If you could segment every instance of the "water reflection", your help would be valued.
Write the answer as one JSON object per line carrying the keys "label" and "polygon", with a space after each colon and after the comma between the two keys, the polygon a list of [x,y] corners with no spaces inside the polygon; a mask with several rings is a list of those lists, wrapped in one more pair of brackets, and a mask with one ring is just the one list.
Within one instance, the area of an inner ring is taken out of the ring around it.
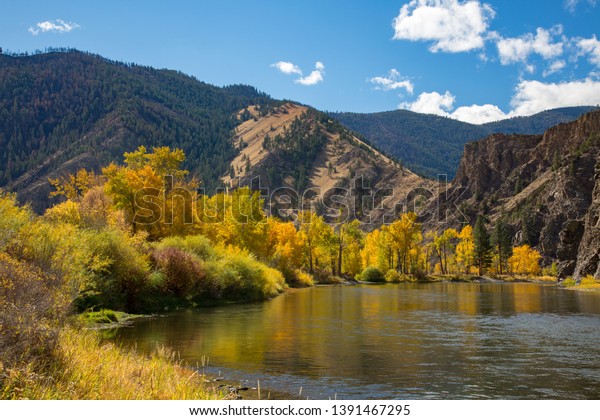
{"label": "water reflection", "polygon": [[149,353],[158,343],[176,349],[190,365],[198,362],[205,356],[210,357],[210,365],[223,370],[228,376],[251,379],[261,377],[261,384],[293,392],[303,385],[303,395],[320,398],[392,398],[600,398],[600,372],[595,365],[600,358],[600,296],[573,292],[537,284],[447,284],[323,287],[292,291],[267,303],[232,306],[175,313],[168,316],[136,322],[133,327],[120,330],[115,339]]}

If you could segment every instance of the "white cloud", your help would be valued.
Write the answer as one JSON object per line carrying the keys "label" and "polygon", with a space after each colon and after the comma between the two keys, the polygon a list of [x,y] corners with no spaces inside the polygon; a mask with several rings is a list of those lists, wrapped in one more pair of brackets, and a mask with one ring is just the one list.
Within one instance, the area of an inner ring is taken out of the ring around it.
{"label": "white cloud", "polygon": [[309,75],[305,77],[301,77],[295,80],[295,83],[300,84],[306,86],[310,86],[315,85],[323,81],[324,71],[325,67],[322,62],[316,62],[315,66],[315,70],[312,71]]}
{"label": "white cloud", "polygon": [[461,121],[468,122],[474,124],[482,124],[505,119],[508,117],[501,109],[494,105],[488,104],[484,105],[479,105],[463,106],[456,109],[451,115],[451,117]]}
{"label": "white cloud", "polygon": [[552,62],[548,68],[548,69],[544,71],[543,76],[544,77],[546,77],[550,75],[560,71],[564,68],[566,67],[566,62],[563,60],[557,60],[553,62]]}
{"label": "white cloud", "polygon": [[437,92],[429,92],[421,93],[415,102],[405,102],[400,104],[399,108],[406,109],[416,112],[443,116],[474,124],[482,124],[488,122],[495,121],[507,118],[506,114],[500,110],[497,106],[488,104],[484,105],[480,105],[462,106],[453,111],[455,98],[448,90],[443,95]]}
{"label": "white cloud", "polygon": [[280,71],[285,74],[295,74],[302,75],[302,72],[298,66],[290,62],[280,61],[279,62],[272,64],[271,63],[271,67],[277,68]]}
{"label": "white cloud", "polygon": [[513,117],[528,116],[550,109],[564,107],[600,104],[600,81],[589,78],[584,80],[558,83],[545,83],[533,80],[523,81],[518,84],[511,102],[511,110],[507,114],[498,107],[490,104],[462,106],[454,110],[455,97],[447,90],[443,95],[437,92],[425,92],[420,94],[415,102],[403,102],[398,107],[402,109],[406,109],[416,112],[439,115],[475,124],[481,124]]}
{"label": "white cloud", "polygon": [[[564,7],[572,13],[574,13],[578,4],[582,1],[580,0],[565,0],[564,3]],[[597,0],[587,0],[587,3],[593,7],[597,4]]]}
{"label": "white cloud", "polygon": [[50,21],[38,22],[35,27],[31,27],[27,30],[33,35],[36,36],[40,33],[50,32],[65,33],[71,32],[71,31],[80,27],[80,25],[76,23],[72,22],[66,22],[60,19],[53,20],[55,21]]}
{"label": "white cloud", "polygon": [[382,90],[386,91],[400,89],[400,88],[405,89],[408,93],[412,95],[414,90],[414,86],[411,81],[406,78],[402,78],[399,72],[394,68],[389,71],[387,76],[377,76],[367,80],[375,85],[375,90]]}
{"label": "white cloud", "polygon": [[581,39],[577,40],[576,44],[580,51],[580,55],[588,55],[589,62],[595,65],[600,67],[600,42],[594,34],[593,37],[589,39]]}
{"label": "white cloud", "polygon": [[553,42],[553,36],[562,34],[562,26],[557,26],[549,30],[538,27],[535,36],[529,33],[516,38],[505,38],[495,35],[497,39],[496,43],[501,63],[501,64],[506,65],[519,62],[525,62],[530,55],[535,53],[546,59],[550,59],[559,56],[563,53],[563,42]]}
{"label": "white cloud", "polygon": [[537,81],[522,81],[517,85],[516,92],[511,102],[512,109],[511,116],[524,116],[531,115],[549,109],[563,107],[587,105],[596,105],[600,103],[600,82],[590,79],[585,80],[556,83],[544,83]]}
{"label": "white cloud", "polygon": [[393,21],[394,39],[399,40],[422,41],[433,41],[429,51],[436,52],[440,51],[449,52],[464,52],[482,48],[484,44],[484,35],[488,27],[488,21],[494,18],[495,13],[490,5],[473,0],[462,2],[455,0],[413,0],[401,7],[399,15]]}
{"label": "white cloud", "polygon": [[447,111],[452,110],[455,98],[448,90],[443,95],[437,92],[424,92],[419,95],[416,101],[412,102],[403,102],[399,107],[403,109],[407,109],[416,112],[428,114],[434,114],[438,115],[449,116]]}
{"label": "white cloud", "polygon": [[300,84],[305,86],[309,86],[317,84],[324,80],[324,73],[325,67],[323,63],[318,60],[315,64],[315,69],[308,75],[304,77],[302,71],[298,66],[293,63],[284,61],[280,61],[270,65],[277,69],[281,72],[288,75],[295,74],[301,76],[295,80],[295,83]]}

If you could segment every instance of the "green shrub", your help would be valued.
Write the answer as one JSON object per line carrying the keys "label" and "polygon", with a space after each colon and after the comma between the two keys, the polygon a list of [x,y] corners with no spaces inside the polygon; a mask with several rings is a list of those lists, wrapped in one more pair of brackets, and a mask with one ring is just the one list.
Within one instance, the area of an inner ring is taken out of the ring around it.
{"label": "green shrub", "polygon": [[96,312],[91,311],[82,313],[82,318],[85,322],[93,324],[104,324],[115,323],[119,321],[118,314],[111,310],[104,309]]}
{"label": "green shrub", "polygon": [[225,255],[218,260],[208,261],[205,266],[205,270],[207,277],[212,284],[218,285],[222,291],[222,297],[227,300],[244,301],[252,301],[268,299],[277,295],[283,291],[286,285],[283,274],[278,270],[271,268],[260,262],[250,255],[242,252],[237,252],[229,255]]}
{"label": "green shrub", "polygon": [[356,277],[359,281],[375,283],[382,283],[386,281],[385,277],[382,271],[378,267],[372,266],[367,267]]}
{"label": "green shrub", "polygon": [[129,237],[126,233],[113,229],[106,229],[99,231],[91,230],[83,231],[80,241],[87,250],[80,258],[84,259],[84,265],[87,272],[84,279],[83,289],[76,301],[79,310],[84,310],[90,308],[103,308],[133,312],[140,311],[139,296],[147,286],[146,281],[150,268],[147,256],[139,248],[136,238]]}

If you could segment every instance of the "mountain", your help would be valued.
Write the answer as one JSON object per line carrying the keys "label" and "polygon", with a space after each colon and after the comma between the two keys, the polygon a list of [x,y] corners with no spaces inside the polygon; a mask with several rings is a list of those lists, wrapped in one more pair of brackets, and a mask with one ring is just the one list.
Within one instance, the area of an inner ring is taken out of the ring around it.
{"label": "mountain", "polygon": [[84,167],[96,170],[112,161],[122,162],[123,152],[135,150],[139,145],[153,146],[166,145],[184,149],[187,155],[186,164],[191,173],[201,179],[204,187],[211,191],[221,185],[220,178],[227,170],[236,152],[230,140],[233,129],[243,121],[235,114],[252,103],[261,115],[280,103],[251,87],[238,85],[221,88],[204,83],[176,71],[162,70],[111,61],[95,55],[70,50],[27,56],[0,55],[0,187],[17,191],[22,200],[31,202],[37,211],[45,208],[50,189],[47,179]]}
{"label": "mountain", "polygon": [[29,56],[0,55],[0,187],[17,192],[20,200],[30,202],[36,211],[41,212],[50,204],[48,197],[51,187],[48,180],[83,168],[97,170],[111,162],[122,162],[124,152],[134,151],[139,145],[180,147],[186,153],[186,169],[200,180],[207,193],[213,193],[220,187],[234,188],[244,185],[277,191],[271,198],[277,212],[289,205],[283,195],[295,190],[292,202],[317,209],[332,221],[340,217],[335,209],[342,209],[345,216],[356,217],[368,224],[370,216],[380,223],[386,215],[406,207],[406,200],[412,198],[421,188],[434,189],[434,183],[418,176],[371,146],[364,138],[353,134],[326,114],[302,105],[274,100],[248,86],[214,87],[178,72],[109,61],[99,56],[75,51],[59,51]]}
{"label": "mountain", "polygon": [[[255,190],[259,187],[270,191],[272,210],[282,215],[292,204],[301,208],[315,208],[331,222],[347,217],[360,219],[367,229],[380,225],[386,217],[393,218],[410,204],[416,193],[422,190],[435,191],[436,183],[415,174],[394,160],[375,149],[364,139],[356,136],[326,114],[302,105],[286,103],[262,117],[255,115],[238,126],[232,139],[238,153],[231,164],[229,173],[221,177],[226,186],[251,185]],[[253,112],[251,107],[240,112]]]}
{"label": "mountain", "polygon": [[559,123],[573,120],[584,113],[591,111],[595,107],[573,107],[550,110],[528,117],[518,117],[480,125],[475,125],[444,117],[401,110],[369,114],[353,113],[330,113],[330,115],[352,130],[364,135],[377,147],[400,160],[416,172],[433,178],[439,174],[447,174],[451,179],[455,175],[463,150],[464,143],[474,141],[495,133],[514,134],[541,134],[547,129]]}
{"label": "mountain", "polygon": [[459,225],[466,222],[473,223],[478,214],[486,215],[491,226],[500,218],[504,219],[512,229],[514,244],[526,243],[536,247],[548,262],[558,260],[558,273],[560,278],[573,275],[577,278],[590,274],[600,277],[600,111],[595,111],[584,115],[572,122],[557,125],[549,129],[542,135],[515,135],[495,134],[481,140],[466,144],[456,176],[449,189],[440,195],[436,202],[430,203],[430,217],[425,223],[431,228]]}

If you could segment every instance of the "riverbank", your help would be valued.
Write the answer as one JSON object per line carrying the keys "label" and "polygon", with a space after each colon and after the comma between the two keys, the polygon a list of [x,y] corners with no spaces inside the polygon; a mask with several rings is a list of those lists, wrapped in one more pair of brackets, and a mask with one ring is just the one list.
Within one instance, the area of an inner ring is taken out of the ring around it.
{"label": "riverbank", "polygon": [[558,285],[568,290],[573,290],[587,292],[600,292],[600,280],[595,279],[593,276],[590,275],[583,278],[578,282],[578,281],[570,277],[566,279]]}
{"label": "riverbank", "polygon": [[132,399],[217,399],[234,398],[227,391],[214,384],[210,384],[197,372],[185,368],[172,351],[160,346],[147,358],[132,351],[126,351],[110,343],[101,343],[99,338],[94,333],[71,327],[66,327],[60,331],[52,359],[45,361],[42,367],[30,364],[22,369],[3,370],[0,399],[66,399],[70,400],[85,399],[115,400]]}
{"label": "riverbank", "polygon": [[431,275],[426,278],[425,282],[451,282],[474,283],[511,283],[515,282],[536,283],[557,283],[557,278],[550,276],[533,276],[505,275],[486,276],[470,275],[459,275],[453,274],[451,275]]}

